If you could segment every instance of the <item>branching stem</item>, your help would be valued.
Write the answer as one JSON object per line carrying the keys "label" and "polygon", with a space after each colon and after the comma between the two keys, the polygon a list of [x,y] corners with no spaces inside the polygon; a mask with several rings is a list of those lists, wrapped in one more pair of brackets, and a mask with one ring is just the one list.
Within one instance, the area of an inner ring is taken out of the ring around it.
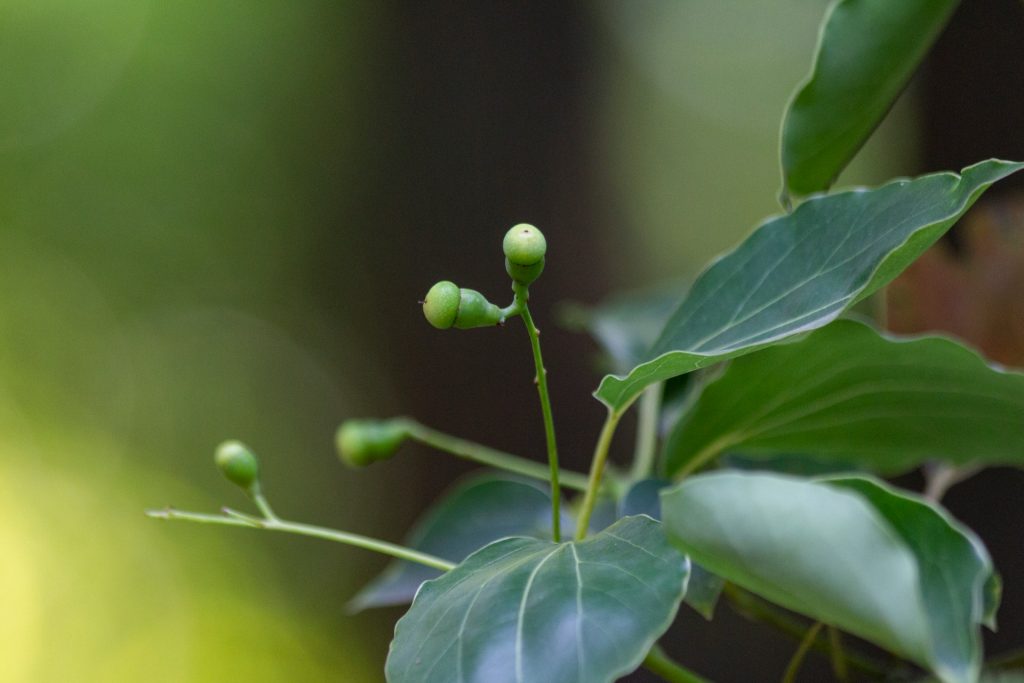
{"label": "branching stem", "polygon": [[[550,475],[549,468],[543,464],[473,442],[446,434],[421,424],[413,420],[407,420],[406,425],[411,438],[438,450],[497,469],[505,470],[531,478],[549,482]],[[581,473],[559,470],[559,482],[567,488],[582,491],[586,490],[588,481],[587,477]]]}
{"label": "branching stem", "polygon": [[221,515],[187,512],[168,508],[163,510],[151,510],[146,512],[148,516],[156,518],[269,530],[308,536],[350,545],[430,567],[444,571],[454,568],[455,564],[437,557],[402,546],[360,535],[327,528],[282,520],[276,517],[256,518],[227,508]]}
{"label": "branching stem", "polygon": [[[723,591],[733,608],[740,614],[751,620],[760,622],[770,626],[794,640],[801,641],[805,637],[808,627],[787,613],[771,604],[741,589],[730,583],[726,583]],[[877,678],[885,677],[892,672],[887,667],[864,655],[846,648],[841,652],[848,667]],[[819,635],[812,640],[810,648],[822,654],[831,655],[833,649],[831,643]]]}
{"label": "branching stem", "polygon": [[782,683],[795,683],[798,674],[809,649],[816,639],[823,626],[822,622],[816,622],[808,629],[791,659],[782,678]]}

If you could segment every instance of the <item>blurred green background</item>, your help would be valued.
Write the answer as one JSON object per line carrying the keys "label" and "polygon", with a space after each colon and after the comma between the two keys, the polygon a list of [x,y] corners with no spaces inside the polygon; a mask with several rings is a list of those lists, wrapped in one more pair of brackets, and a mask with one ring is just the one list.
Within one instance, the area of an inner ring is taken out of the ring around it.
{"label": "blurred green background", "polygon": [[[245,502],[212,468],[212,449],[226,437],[243,439],[262,455],[269,498],[288,517],[399,539],[420,510],[466,468],[416,448],[366,473],[345,470],[332,452],[333,429],[345,416],[415,414],[428,424],[530,455],[543,446],[527,342],[519,329],[445,335],[424,324],[415,303],[432,281],[446,277],[499,298],[506,285],[499,238],[514,222],[533,221],[549,234],[550,264],[534,295],[567,465],[583,469],[603,411],[588,395],[596,383],[590,342],[557,328],[554,304],[563,299],[593,302],[613,290],[691,273],[778,207],[777,133],[786,98],[807,70],[825,0],[749,0],[491,4],[242,0],[0,0],[0,680],[13,683],[85,682],[378,681],[396,610],[347,617],[343,604],[384,560],[317,541],[151,521],[141,511],[166,504],[206,511]],[[850,183],[921,171],[921,100],[928,84],[916,83],[846,176]],[[713,668],[712,639],[723,637],[710,631],[687,646]],[[772,640],[752,640],[749,656],[788,657]],[[750,637],[747,625],[725,621],[734,638]],[[970,149],[979,158],[1010,152]]]}

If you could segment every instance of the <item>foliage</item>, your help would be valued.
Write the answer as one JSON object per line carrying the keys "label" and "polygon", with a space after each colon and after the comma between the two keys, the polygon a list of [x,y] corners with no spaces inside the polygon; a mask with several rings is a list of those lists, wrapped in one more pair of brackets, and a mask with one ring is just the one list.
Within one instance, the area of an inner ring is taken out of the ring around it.
{"label": "foliage", "polygon": [[[687,291],[679,287],[571,316],[597,339],[620,375],[605,376],[594,395],[609,409],[588,477],[561,470],[538,333],[529,311],[530,289],[544,269],[548,243],[537,228],[521,223],[507,232],[502,247],[515,298],[502,308],[479,293],[442,280],[425,296],[424,315],[438,329],[490,327],[521,317],[529,337],[546,436],[548,467],[431,430],[408,419],[348,421],[339,432],[340,455],[353,467],[392,457],[410,440],[543,482],[538,485],[491,476],[467,482],[446,495],[414,530],[406,546],[282,520],[269,507],[249,462],[243,478],[224,457],[218,460],[225,474],[249,492],[261,515],[225,509],[221,516],[160,510],[154,516],[304,534],[352,544],[393,556],[396,561],[353,600],[352,609],[412,602],[397,626],[385,670],[390,683],[610,682],[644,664],[670,681],[702,681],[655,646],[684,601],[710,619],[721,595],[749,602],[750,593],[814,620],[785,677],[790,680],[824,624],[865,639],[948,683],[975,683],[983,674],[980,626],[994,627],[1000,582],[982,542],[930,497],[903,492],[877,478],[937,462],[945,468],[1024,463],[1024,376],[993,365],[956,340],[943,337],[900,338],[848,317],[851,307],[881,290],[955,224],[991,185],[1023,169],[1024,164],[990,159],[964,169],[809,197],[786,214],[765,220],[742,244],[708,266]],[[798,90],[785,114],[781,146],[785,202],[827,188],[883,117],[956,7],[953,1],[838,0],[826,16],[811,74]],[[615,430],[626,411],[638,401],[640,439],[629,475],[604,473]],[[806,470],[857,467],[863,474],[816,477],[737,471],[726,466],[726,454],[771,468],[771,458],[788,457]],[[831,651],[837,674],[865,660],[836,646]],[[683,400],[668,400],[665,383],[693,373]],[[563,488],[584,492],[565,513]],[[659,425],[673,420],[658,459]]]}

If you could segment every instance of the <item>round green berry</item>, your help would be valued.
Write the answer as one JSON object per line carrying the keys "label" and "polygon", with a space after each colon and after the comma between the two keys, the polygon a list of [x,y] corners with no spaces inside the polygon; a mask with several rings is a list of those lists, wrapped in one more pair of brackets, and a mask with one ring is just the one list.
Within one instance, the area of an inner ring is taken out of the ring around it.
{"label": "round green berry", "polygon": [[440,281],[431,287],[423,302],[423,312],[428,322],[437,329],[449,329],[454,325],[458,316],[461,294],[459,287],[450,281]]}
{"label": "round green berry", "polygon": [[533,225],[523,223],[512,227],[506,234],[503,241],[503,251],[511,264],[524,266],[533,265],[544,259],[547,247],[544,235]]}
{"label": "round green berry", "polygon": [[534,226],[523,223],[512,227],[506,234],[503,241],[503,247],[506,269],[512,279],[523,284],[530,284],[539,277],[543,270],[547,245],[544,235]]}
{"label": "round green berry", "polygon": [[259,475],[259,466],[257,458],[245,444],[235,440],[223,442],[217,449],[215,455],[215,463],[225,477],[232,482],[244,489],[248,490],[258,483]]}
{"label": "round green berry", "polygon": [[341,459],[347,464],[354,467],[364,467],[374,462],[392,457],[409,435],[408,428],[402,419],[380,420],[355,419],[344,422],[336,433],[336,445]]}

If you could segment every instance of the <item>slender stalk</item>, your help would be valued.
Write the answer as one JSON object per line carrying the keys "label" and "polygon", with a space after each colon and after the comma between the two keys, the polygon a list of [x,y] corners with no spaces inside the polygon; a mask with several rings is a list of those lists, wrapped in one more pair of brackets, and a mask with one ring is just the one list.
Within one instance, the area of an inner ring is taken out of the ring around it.
{"label": "slender stalk", "polygon": [[781,683],[795,683],[797,676],[802,665],[811,646],[816,639],[823,626],[822,622],[816,622],[807,631],[790,661],[785,672]]}
{"label": "slender stalk", "polygon": [[[773,628],[798,642],[806,636],[807,628],[803,623],[783,611],[730,583],[726,583],[723,591],[733,608],[741,615],[753,621],[757,621]],[[876,678],[885,678],[890,672],[887,667],[864,655],[845,649],[843,653],[845,661],[849,667]],[[824,638],[816,637],[810,647],[815,651],[828,656],[831,652],[831,644]]]}
{"label": "slender stalk", "polygon": [[258,482],[253,487],[249,495],[258,509],[263,516],[270,520],[274,520],[278,519],[262,492]]}
{"label": "slender stalk", "polygon": [[646,389],[640,399],[638,407],[638,421],[635,454],[630,476],[634,481],[650,476],[654,468],[656,452],[658,429],[658,423],[663,387],[663,383],[656,383]]}
{"label": "slender stalk", "polygon": [[681,468],[675,473],[675,480],[678,481],[692,474],[722,453],[728,447],[733,444],[733,440],[736,436],[727,435],[716,440],[704,448],[695,455]]}
{"label": "slender stalk", "polygon": [[181,511],[169,508],[164,510],[149,510],[146,514],[151,517],[165,519],[269,530],[308,536],[341,543],[369,550],[444,571],[451,570],[456,565],[443,559],[402,546],[360,535],[327,528],[282,520],[276,517],[260,519],[230,510],[223,515],[216,515]]}
{"label": "slender stalk", "polygon": [[540,400],[543,418],[550,473],[549,473],[552,492],[552,519],[553,539],[556,543],[561,541],[560,524],[560,499],[559,466],[552,411],[547,383],[547,372],[543,362],[539,339],[539,331],[534,323],[527,304],[529,295],[527,286],[517,282],[512,285],[516,301],[520,303],[520,313],[529,337],[536,370],[536,383]]}
{"label": "slender stalk", "polygon": [[709,683],[709,681],[670,659],[659,645],[653,645],[643,663],[643,666],[663,679],[671,683]]}
{"label": "slender stalk", "polygon": [[1017,669],[1024,668],[1024,647],[1006,652],[991,659],[985,663],[985,668],[998,670],[1005,669]]}
{"label": "slender stalk", "polygon": [[849,678],[849,673],[843,646],[841,632],[833,626],[829,625],[827,633],[829,641],[831,666],[836,679],[842,683],[846,683]]}
{"label": "slender stalk", "polygon": [[616,428],[626,407],[618,411],[609,409],[606,419],[598,439],[592,461],[588,484],[578,517],[576,533],[576,540],[583,540],[587,534],[592,513],[595,506],[612,439]]}
{"label": "slender stalk", "polygon": [[[549,468],[543,464],[443,433],[409,419],[406,424],[411,438],[441,451],[494,468],[513,472],[530,478],[549,481],[550,473]],[[587,476],[581,473],[559,470],[559,481],[564,487],[585,492],[588,482]]]}
{"label": "slender stalk", "polygon": [[979,466],[966,465],[961,467],[939,462],[927,463],[924,468],[925,484],[924,497],[933,502],[939,503],[946,493],[951,487],[972,476],[980,470]]}

